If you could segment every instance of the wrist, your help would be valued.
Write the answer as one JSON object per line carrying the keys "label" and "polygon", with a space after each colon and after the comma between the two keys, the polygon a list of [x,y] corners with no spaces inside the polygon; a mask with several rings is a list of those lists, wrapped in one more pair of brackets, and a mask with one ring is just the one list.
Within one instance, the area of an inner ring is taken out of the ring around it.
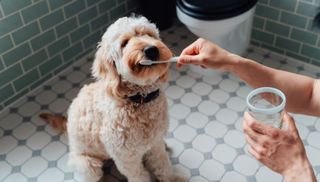
{"label": "wrist", "polygon": [[235,54],[229,53],[228,52],[227,58],[225,58],[228,60],[224,62],[228,64],[226,64],[224,65],[223,70],[226,71],[233,73],[235,73],[241,64],[246,62],[246,59],[242,57]]}
{"label": "wrist", "polygon": [[301,161],[296,163],[282,173],[285,182],[299,182],[303,181],[308,182],[316,182],[316,177],[315,177],[313,169],[308,159],[305,159]]}

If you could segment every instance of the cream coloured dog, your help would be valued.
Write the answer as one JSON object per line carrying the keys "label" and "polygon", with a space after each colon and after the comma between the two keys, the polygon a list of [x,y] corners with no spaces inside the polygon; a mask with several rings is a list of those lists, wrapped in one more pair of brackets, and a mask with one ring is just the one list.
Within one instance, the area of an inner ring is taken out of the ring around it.
{"label": "cream coloured dog", "polygon": [[[69,109],[66,125],[70,148],[69,162],[83,178],[85,182],[98,181],[103,175],[102,166],[104,160],[112,158],[120,172],[131,182],[147,182],[151,180],[149,172],[153,173],[159,182],[185,182],[186,178],[174,172],[165,148],[164,138],[168,128],[168,111],[166,98],[164,93],[161,89],[161,85],[167,81],[169,64],[158,64],[150,66],[139,65],[139,61],[146,59],[156,61],[169,59],[173,53],[160,41],[158,29],[144,17],[125,17],[119,19],[106,30],[98,47],[92,69],[92,73],[97,82],[84,86],[72,103]],[[48,120],[48,116],[42,116]]]}

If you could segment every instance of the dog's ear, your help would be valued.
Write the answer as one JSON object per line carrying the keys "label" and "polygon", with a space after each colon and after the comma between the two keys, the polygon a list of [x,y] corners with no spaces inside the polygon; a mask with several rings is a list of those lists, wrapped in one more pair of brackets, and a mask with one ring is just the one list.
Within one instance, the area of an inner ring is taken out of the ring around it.
{"label": "dog's ear", "polygon": [[110,60],[102,49],[100,45],[95,55],[95,57],[92,68],[92,74],[94,78],[98,80],[105,79],[106,79],[107,74],[108,70],[107,70],[109,66],[106,65],[109,64],[113,61],[111,60]]}
{"label": "dog's ear", "polygon": [[95,55],[95,59],[93,63],[92,70],[92,75],[98,80],[103,80],[106,82],[107,92],[110,95],[118,98],[122,97],[120,88],[121,78],[117,71],[115,63],[111,56],[110,56],[105,52],[109,49],[108,48],[99,46],[99,47]]}

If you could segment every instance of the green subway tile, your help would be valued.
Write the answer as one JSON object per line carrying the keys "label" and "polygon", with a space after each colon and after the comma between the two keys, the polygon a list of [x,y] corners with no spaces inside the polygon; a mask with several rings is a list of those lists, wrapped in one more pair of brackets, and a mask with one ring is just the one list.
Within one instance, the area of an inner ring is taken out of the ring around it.
{"label": "green subway tile", "polygon": [[314,60],[310,63],[316,66],[320,67],[320,61]]}
{"label": "green subway tile", "polygon": [[48,8],[47,1],[42,1],[22,11],[22,16],[25,22],[29,22],[36,19],[41,16],[49,12]]}
{"label": "green subway tile", "polygon": [[66,21],[63,23],[57,26],[56,29],[57,34],[59,37],[75,29],[76,27],[77,29],[77,22],[75,17],[71,19]]}
{"label": "green subway tile", "polygon": [[[139,7],[140,3],[139,0],[130,0],[126,2],[127,4],[127,6],[128,10],[129,10]],[[135,12],[134,10],[133,12]]]}
{"label": "green subway tile", "polygon": [[3,14],[1,8],[0,9],[0,19],[3,18]]}
{"label": "green subway tile", "polygon": [[0,20],[0,37],[1,37],[5,34],[10,32],[11,31],[20,27],[21,25],[22,27],[22,22],[18,13],[13,15],[3,18],[5,19]]}
{"label": "green subway tile", "polygon": [[301,55],[288,51],[286,53],[287,57],[288,56],[301,61],[308,63],[310,63],[310,59]]}
{"label": "green subway tile", "polygon": [[281,24],[270,21],[268,21],[267,20],[265,29],[270,32],[280,35],[282,35],[288,37],[290,28],[288,28],[290,27],[282,24]]}
{"label": "green subway tile", "polygon": [[115,8],[110,11],[110,19],[112,20],[118,18],[126,13],[125,4],[123,4]]}
{"label": "green subway tile", "polygon": [[49,30],[51,31],[48,31],[36,37],[31,40],[31,43],[33,50],[37,50],[50,43],[51,41],[52,43],[55,39],[55,36],[53,30]]}
{"label": "green subway tile", "polygon": [[20,64],[17,64],[13,66],[9,68],[8,68],[2,72],[0,74],[0,84],[1,86],[7,83],[8,83],[19,76],[23,73],[21,68]]}
{"label": "green subway tile", "polygon": [[306,56],[316,59],[320,59],[320,48],[312,47],[307,45],[303,45],[301,53]]}
{"label": "green subway tile", "polygon": [[37,81],[30,86],[31,91],[32,90],[43,84],[45,81],[49,80],[52,76],[51,72],[50,74],[44,75],[46,76],[41,77],[41,79]]}
{"label": "green subway tile", "polygon": [[76,61],[80,61],[79,60],[87,55],[93,51],[93,48],[92,47],[88,49],[77,56],[75,58]]}
{"label": "green subway tile", "polygon": [[276,9],[263,5],[259,5],[259,3],[256,8],[255,14],[263,17],[269,18],[274,20],[278,20],[280,13],[280,11]]}
{"label": "green subway tile", "polygon": [[265,21],[264,19],[259,17],[255,16],[253,22],[253,27],[261,29],[263,29]]}
{"label": "green subway tile", "polygon": [[258,41],[250,40],[250,44],[256,46],[260,47],[260,43]]}
{"label": "green subway tile", "polygon": [[7,15],[14,12],[19,10],[31,4],[31,0],[1,0],[0,3],[0,4],[2,7],[4,14]]}
{"label": "green subway tile", "polygon": [[23,96],[25,96],[28,92],[29,91],[27,87],[26,89],[23,90],[14,95],[14,96],[5,102],[4,103],[5,106],[7,106],[11,104],[19,99]]}
{"label": "green subway tile", "polygon": [[13,39],[15,43],[15,44],[19,44],[29,39],[34,36],[40,32],[40,30],[38,26],[37,22],[34,22],[12,33]]}
{"label": "green subway tile", "polygon": [[63,14],[61,9],[59,10],[54,12],[40,19],[40,23],[42,30],[45,30],[54,26],[59,23],[61,23],[64,19]]}
{"label": "green subway tile", "polygon": [[59,66],[62,64],[62,60],[60,55],[58,55],[56,56],[43,64],[39,67],[41,75],[45,75],[54,70]]}
{"label": "green subway tile", "polygon": [[84,26],[80,28],[79,28],[70,34],[71,40],[73,42],[79,41],[80,40],[84,37],[88,35],[90,32],[89,26],[88,24]]}
{"label": "green subway tile", "polygon": [[120,4],[126,0],[117,0],[118,4]]}
{"label": "green subway tile", "polygon": [[252,38],[259,41],[270,44],[273,44],[274,39],[274,35],[269,33],[263,32],[259,30],[255,29],[253,29],[252,32]]}
{"label": "green subway tile", "polygon": [[91,6],[99,2],[99,0],[86,0],[89,7],[90,6]]}
{"label": "green subway tile", "polygon": [[64,7],[64,11],[67,18],[79,13],[79,12],[85,8],[85,4],[84,0],[77,0],[79,1],[74,1],[74,2]]}
{"label": "green subway tile", "polygon": [[97,45],[98,41],[100,40],[102,35],[101,35],[100,31],[98,31],[94,33],[88,37],[83,40],[84,45],[85,49],[86,49],[92,46],[93,45]]}
{"label": "green subway tile", "polygon": [[65,69],[69,67],[68,66],[72,65],[73,63],[73,61],[70,61],[66,63],[60,66],[60,67],[55,70],[53,74],[56,75]]}
{"label": "green subway tile", "polygon": [[48,0],[49,4],[51,10],[53,10],[60,7],[69,2],[71,1],[67,0],[69,1],[65,0]]}
{"label": "green subway tile", "polygon": [[72,58],[77,55],[81,53],[83,50],[81,44],[82,43],[77,43],[79,44],[74,45],[63,52],[63,56],[64,62],[67,62],[71,60],[71,58]]}
{"label": "green subway tile", "polygon": [[258,0],[259,5],[260,3],[265,4],[269,4],[269,0]]}
{"label": "green subway tile", "polygon": [[0,100],[2,101],[6,100],[14,95],[14,92],[11,84],[9,84],[4,87],[0,89]]}
{"label": "green subway tile", "polygon": [[293,41],[292,40],[280,37],[276,37],[276,39],[275,46],[279,48],[286,49],[284,50],[289,50],[294,52],[298,52],[301,44],[299,42]]}
{"label": "green subway tile", "polygon": [[48,51],[50,56],[52,56],[66,48],[67,48],[70,44],[69,40],[67,36],[64,37],[58,40],[49,46],[48,47]]}
{"label": "green subway tile", "polygon": [[284,53],[284,50],[282,49],[277,48],[273,46],[265,44],[262,44],[261,47],[265,48],[272,51],[282,54]]}
{"label": "green subway tile", "polygon": [[2,58],[0,56],[0,71],[4,69],[4,65],[2,61]]}
{"label": "green subway tile", "polygon": [[17,47],[16,47],[12,50],[3,55],[4,62],[6,66],[12,65],[13,64],[25,57],[29,55],[31,52],[31,50],[28,44],[29,43],[25,43],[21,45]]}
{"label": "green subway tile", "polygon": [[269,5],[274,7],[277,8],[278,8],[290,11],[294,11],[297,1],[295,0],[270,0],[270,1]]}
{"label": "green subway tile", "polygon": [[116,4],[116,0],[107,0],[109,1],[105,1],[99,4],[99,12],[102,14],[114,7],[115,7],[117,3]]}
{"label": "green subway tile", "polygon": [[303,28],[305,27],[307,22],[307,18],[306,18],[302,16],[286,12],[283,11],[281,15],[280,21],[283,23],[284,23],[294,26],[298,27]]}
{"label": "green subway tile", "polygon": [[105,14],[92,21],[91,22],[91,26],[93,30],[96,30],[101,27],[109,23],[109,18],[108,13]]}
{"label": "green subway tile", "polygon": [[48,57],[46,52],[44,49],[40,51],[36,53],[35,53],[22,61],[22,65],[24,69],[24,70],[28,71],[33,68],[45,61]]}
{"label": "green subway tile", "polygon": [[98,13],[97,14],[96,6],[93,7],[85,11],[80,14],[79,13],[78,19],[79,17],[79,22],[81,25],[89,21],[90,21],[96,17],[97,17]]}
{"label": "green subway tile", "polygon": [[314,45],[316,44],[317,38],[317,34],[313,33],[311,33],[307,31],[299,30],[294,28],[292,29],[291,38],[292,38],[299,41],[306,43],[308,43]]}
{"label": "green subway tile", "polygon": [[37,70],[38,69],[35,69],[25,74],[20,78],[14,81],[13,83],[16,90],[16,91],[20,91],[21,90],[29,87],[31,83],[32,83],[36,81],[40,78],[40,76]]}
{"label": "green subway tile", "polygon": [[1,54],[6,51],[13,47],[13,44],[11,40],[9,35],[8,35],[6,36],[5,36],[1,38],[0,39],[0,54]]}
{"label": "green subway tile", "polygon": [[311,17],[315,16],[317,8],[317,7],[318,6],[307,3],[303,2],[299,2],[297,10],[297,14],[298,12],[299,14]]}

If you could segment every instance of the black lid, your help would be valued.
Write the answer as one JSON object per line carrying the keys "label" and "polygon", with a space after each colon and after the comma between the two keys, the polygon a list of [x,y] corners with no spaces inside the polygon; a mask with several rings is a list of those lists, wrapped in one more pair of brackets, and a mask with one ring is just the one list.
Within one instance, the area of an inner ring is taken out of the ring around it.
{"label": "black lid", "polygon": [[236,16],[248,10],[254,6],[257,2],[257,0],[177,0],[177,5],[180,10],[186,14],[190,16],[198,19],[207,20],[216,20],[228,18]]}

